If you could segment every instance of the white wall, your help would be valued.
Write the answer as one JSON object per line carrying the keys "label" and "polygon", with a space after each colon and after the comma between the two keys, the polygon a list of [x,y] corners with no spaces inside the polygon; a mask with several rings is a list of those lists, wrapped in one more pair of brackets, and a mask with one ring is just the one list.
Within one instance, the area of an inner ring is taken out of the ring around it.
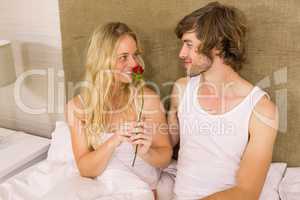
{"label": "white wall", "polygon": [[62,67],[61,38],[59,14],[58,0],[0,0],[0,39],[8,39],[12,41],[14,50],[14,53],[17,70],[19,73],[28,67],[24,65],[35,65],[34,67],[38,67],[37,65],[43,65],[41,67],[51,66]]}
{"label": "white wall", "polygon": [[[38,75],[31,76],[25,79],[19,91],[21,96],[21,104],[25,105],[23,107],[16,103],[16,95],[13,93],[16,83],[0,89],[0,110],[0,126],[18,129],[22,129],[28,123],[27,121],[37,120],[37,123],[43,124],[47,124],[46,128],[50,122],[49,113],[54,113],[59,111],[58,105],[59,97],[58,93],[59,87],[63,87],[63,78],[61,81],[56,75],[59,70],[63,70],[62,59],[62,52],[61,37],[59,13],[58,0],[0,0],[0,40],[4,39],[12,42],[16,71],[19,78],[22,73],[37,70],[46,74],[44,76]],[[51,69],[56,79],[49,79],[48,76]],[[44,114],[31,114],[36,111]],[[32,128],[36,128],[35,124]]]}

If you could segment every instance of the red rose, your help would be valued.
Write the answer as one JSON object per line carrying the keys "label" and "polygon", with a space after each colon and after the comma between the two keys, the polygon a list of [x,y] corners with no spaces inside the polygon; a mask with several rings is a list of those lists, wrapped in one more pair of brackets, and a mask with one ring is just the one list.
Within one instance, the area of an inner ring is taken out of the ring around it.
{"label": "red rose", "polygon": [[[135,66],[132,70],[132,76],[134,84],[138,83],[143,79],[143,75],[144,71],[143,67],[139,65]],[[142,86],[141,90],[142,96],[142,102],[141,107],[138,114],[138,118],[137,121],[140,122],[141,120],[141,116],[143,111],[144,103],[144,91]],[[137,155],[138,149],[138,145],[136,145],[135,150],[134,158],[132,163],[132,167],[134,167],[135,162]]]}
{"label": "red rose", "polygon": [[138,65],[136,66],[132,69],[133,73],[137,74],[141,74],[139,75],[143,74],[144,70],[142,66]]}

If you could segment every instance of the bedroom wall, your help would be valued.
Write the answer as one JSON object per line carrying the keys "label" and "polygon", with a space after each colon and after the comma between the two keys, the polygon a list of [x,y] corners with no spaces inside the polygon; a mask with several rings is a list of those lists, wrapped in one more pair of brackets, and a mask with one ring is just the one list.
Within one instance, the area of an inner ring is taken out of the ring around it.
{"label": "bedroom wall", "polygon": [[[64,100],[58,100],[63,97],[64,90],[59,88],[64,86],[63,74],[57,74],[63,70],[62,63],[62,51],[58,0],[28,0],[24,1],[16,0],[1,0],[0,7],[0,40],[11,40],[12,44],[16,70],[19,79],[27,73],[32,73],[25,78],[23,82],[19,84],[15,83],[5,87],[0,88],[0,126],[30,132],[34,134],[50,137],[50,132],[53,128],[53,122],[61,116],[56,113],[63,112],[62,107]],[[16,85],[21,87],[17,91],[20,97],[20,101],[15,99],[19,96],[13,94]],[[62,95],[57,95],[60,89]]]}
{"label": "bedroom wall", "polygon": [[[180,44],[173,33],[174,28],[179,19],[188,13],[206,4],[207,0],[164,1],[158,0],[105,0],[101,1],[93,0],[88,1],[80,0],[59,0],[60,5],[63,53],[63,61],[67,81],[74,84],[80,80],[84,71],[83,67],[85,50],[88,38],[95,27],[110,21],[121,21],[130,25],[140,36],[145,50],[144,58],[147,66],[146,77],[159,85],[162,99],[169,94],[171,85],[162,85],[166,81],[172,81],[184,75],[177,57]],[[248,18],[250,30],[248,52],[250,60],[241,72],[243,76],[254,84],[258,85],[270,93],[272,100],[280,107],[280,130],[276,144],[273,161],[279,161],[288,162],[289,166],[300,166],[300,110],[298,106],[300,99],[299,79],[300,71],[300,1],[292,0],[264,0],[260,1],[248,0],[221,0],[220,2],[231,4],[243,10]],[[69,94],[67,98],[71,98],[73,94]]]}

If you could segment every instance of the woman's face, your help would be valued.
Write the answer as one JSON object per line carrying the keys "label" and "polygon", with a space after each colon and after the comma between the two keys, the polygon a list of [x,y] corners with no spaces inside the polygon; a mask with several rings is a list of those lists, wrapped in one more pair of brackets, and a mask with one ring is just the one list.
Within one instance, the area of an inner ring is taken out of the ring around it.
{"label": "woman's face", "polygon": [[131,36],[127,35],[120,37],[120,42],[118,47],[117,50],[117,58],[115,71],[114,75],[117,80],[123,83],[130,83],[132,80],[132,68],[139,64],[138,59],[138,52],[136,42]]}

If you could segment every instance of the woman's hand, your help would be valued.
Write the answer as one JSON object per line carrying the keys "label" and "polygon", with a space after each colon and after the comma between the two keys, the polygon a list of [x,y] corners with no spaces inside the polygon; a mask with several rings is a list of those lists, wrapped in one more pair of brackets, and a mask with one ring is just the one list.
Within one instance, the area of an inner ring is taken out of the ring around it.
{"label": "woman's hand", "polygon": [[140,122],[136,124],[136,125],[131,131],[131,136],[129,139],[133,146],[135,150],[136,145],[140,145],[138,147],[138,154],[141,155],[145,155],[149,150],[152,144],[152,131],[150,131],[150,127],[146,127],[146,123],[144,122]]}
{"label": "woman's hand", "polygon": [[117,147],[122,143],[125,142],[130,142],[130,139],[129,139],[131,136],[130,131],[134,126],[134,124],[130,123],[123,123],[125,124],[121,124],[115,131],[114,129],[112,139],[114,142],[114,146]]}

